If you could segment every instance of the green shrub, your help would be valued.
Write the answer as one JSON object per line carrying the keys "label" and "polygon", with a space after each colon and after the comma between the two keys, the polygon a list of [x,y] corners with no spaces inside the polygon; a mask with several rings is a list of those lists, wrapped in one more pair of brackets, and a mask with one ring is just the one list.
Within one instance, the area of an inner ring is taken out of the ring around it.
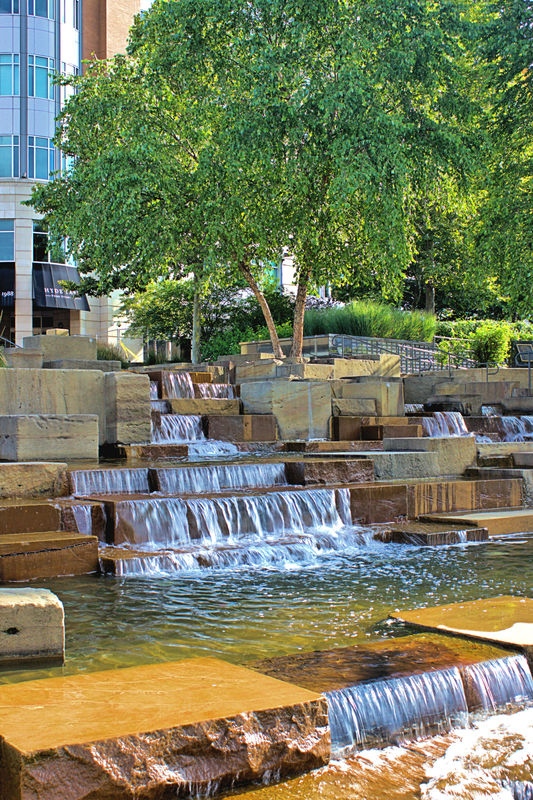
{"label": "green shrub", "polygon": [[486,321],[477,327],[471,338],[471,348],[474,356],[479,363],[503,364],[506,360],[508,356],[510,347],[510,325],[504,322],[498,322]]}
{"label": "green shrub", "polygon": [[[266,325],[261,327],[253,329],[249,327],[243,329],[235,328],[229,329],[214,335],[202,343],[202,359],[209,361],[215,360],[220,356],[240,353],[240,343],[246,341],[259,341],[271,339]],[[275,326],[280,338],[287,338],[292,337],[293,332],[291,323],[285,323]]]}
{"label": "green shrub", "polygon": [[130,363],[123,350],[119,347],[107,344],[97,344],[97,360],[117,361],[121,361],[121,367],[124,369],[128,368]]}
{"label": "green shrub", "polygon": [[356,336],[401,339],[413,341],[432,341],[435,334],[436,319],[433,315],[420,311],[407,312],[388,305],[367,301],[351,302],[343,307],[320,309],[310,309],[306,311],[304,321],[304,335],[343,334]]}

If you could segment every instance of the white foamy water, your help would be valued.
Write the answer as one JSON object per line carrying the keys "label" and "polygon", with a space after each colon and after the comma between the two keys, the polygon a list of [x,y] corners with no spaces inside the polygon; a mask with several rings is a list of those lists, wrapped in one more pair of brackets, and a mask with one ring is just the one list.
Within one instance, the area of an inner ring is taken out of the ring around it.
{"label": "white foamy water", "polygon": [[464,419],[461,413],[457,412],[434,412],[433,416],[429,417],[423,417],[422,420],[423,433],[430,438],[457,436],[466,436],[470,435],[465,423]]}
{"label": "white foamy water", "polygon": [[421,795],[422,800],[477,800],[484,797],[493,800],[513,800],[518,797],[527,797],[527,783],[533,780],[533,709],[529,708],[512,714],[500,714],[475,722],[471,728],[456,732],[456,739],[443,756],[427,769],[428,782],[422,786]]}
{"label": "white foamy water", "polygon": [[223,464],[204,467],[162,468],[157,471],[158,478],[161,492],[165,494],[186,494],[219,492],[226,489],[235,489],[251,487],[267,487],[286,484],[285,467],[283,463],[249,464]]}
{"label": "white foamy water", "polygon": [[73,494],[82,497],[94,494],[127,494],[138,493],[142,494],[150,492],[148,473],[148,468],[141,468],[131,469],[118,469],[75,470],[70,473]]}
{"label": "white foamy water", "polygon": [[183,443],[203,441],[205,438],[202,428],[201,415],[190,415],[162,414],[159,421],[152,420],[152,443],[157,444],[168,444]]}

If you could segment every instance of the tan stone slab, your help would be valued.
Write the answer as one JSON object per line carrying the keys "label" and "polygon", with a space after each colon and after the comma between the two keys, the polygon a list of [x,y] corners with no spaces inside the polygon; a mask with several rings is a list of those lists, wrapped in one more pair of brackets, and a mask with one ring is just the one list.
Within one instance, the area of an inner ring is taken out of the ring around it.
{"label": "tan stone slab", "polygon": [[189,415],[239,415],[240,411],[240,399],[211,398],[186,398],[182,399],[170,399],[172,414]]}
{"label": "tan stone slab", "polygon": [[15,498],[32,497],[41,495],[52,496],[65,495],[67,491],[66,463],[58,462],[32,462],[6,463],[0,464],[0,498]]}
{"label": "tan stone slab", "polygon": [[476,443],[473,436],[463,437],[422,437],[390,438],[384,441],[384,451],[408,451],[431,452],[435,453],[436,457],[437,470],[433,475],[462,475],[465,469],[473,464],[476,458]]}
{"label": "tan stone slab", "polygon": [[433,629],[462,635],[472,638],[522,647],[533,647],[533,599],[520,597],[502,596],[491,598],[413,610],[393,612],[391,618],[426,629]]}
{"label": "tan stone slab", "polygon": [[533,531],[533,510],[519,509],[501,509],[489,511],[475,511],[471,513],[466,513],[434,515],[427,515],[423,518],[431,521],[450,522],[466,526],[487,528],[490,537],[501,535]]}
{"label": "tan stone slab", "polygon": [[39,588],[2,588],[0,592],[0,662],[12,662],[37,659],[55,659],[63,662],[64,652],[64,613],[63,606],[58,597],[48,590]]}
{"label": "tan stone slab", "polygon": [[0,686],[0,735],[12,746],[25,753],[153,731],[233,716],[239,714],[316,701],[320,696],[313,692],[267,676],[261,677],[254,671],[213,658],[197,658],[184,661],[73,675]]}

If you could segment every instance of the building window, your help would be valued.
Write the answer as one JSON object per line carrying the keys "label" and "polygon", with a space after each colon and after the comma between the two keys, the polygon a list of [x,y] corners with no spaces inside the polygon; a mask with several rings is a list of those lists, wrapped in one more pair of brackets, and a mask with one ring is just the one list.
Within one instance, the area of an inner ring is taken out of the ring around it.
{"label": "building window", "polygon": [[29,96],[49,99],[54,99],[54,86],[53,82],[54,64],[54,59],[29,55],[28,58],[28,92]]}
{"label": "building window", "polygon": [[53,140],[42,137],[28,136],[28,177],[45,180],[49,178],[55,167],[54,162],[54,151]]}
{"label": "building window", "polygon": [[34,16],[53,19],[54,17],[54,0],[28,0],[28,14]]}
{"label": "building window", "polygon": [[50,249],[48,232],[46,227],[39,221],[33,221],[33,261],[43,263],[65,263],[65,255],[64,244]]}
{"label": "building window", "polygon": [[73,0],[73,25],[76,30],[79,30],[80,24],[80,7],[79,0]]}
{"label": "building window", "polygon": [[19,95],[20,91],[19,76],[19,54],[0,54],[0,96]]}
{"label": "building window", "polygon": [[12,262],[15,260],[14,253],[14,219],[0,219],[0,261],[5,261]]}
{"label": "building window", "polygon": [[19,0],[0,0],[0,14],[19,14]]}
{"label": "building window", "polygon": [[18,177],[19,173],[19,137],[10,135],[0,135],[0,177]]}

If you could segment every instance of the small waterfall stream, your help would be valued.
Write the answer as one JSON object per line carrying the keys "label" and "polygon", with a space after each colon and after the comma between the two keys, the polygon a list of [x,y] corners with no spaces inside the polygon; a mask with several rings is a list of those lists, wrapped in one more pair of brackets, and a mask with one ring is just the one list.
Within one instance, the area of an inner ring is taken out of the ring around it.
{"label": "small waterfall stream", "polygon": [[150,492],[148,473],[148,468],[139,468],[135,469],[107,469],[85,470],[75,470],[70,473],[72,490],[72,494],[79,497],[86,497],[93,494],[103,495],[118,494],[131,494],[136,493],[145,494]]}
{"label": "small waterfall stream", "polygon": [[213,383],[199,383],[195,385],[196,394],[199,398],[206,399],[235,399],[235,391],[233,385],[229,384]]}
{"label": "small waterfall stream", "polygon": [[162,414],[158,425],[152,418],[152,442],[159,444],[168,444],[194,442],[203,441],[205,438],[202,428],[201,415],[196,415]]}
{"label": "small waterfall stream", "polygon": [[72,505],[72,511],[78,532],[85,535],[92,535],[93,528],[92,519],[92,508],[91,504],[80,504]]}
{"label": "small waterfall stream", "polygon": [[325,693],[328,700],[332,739],[332,749],[335,754],[347,753],[352,750],[385,745],[448,731],[458,726],[465,727],[469,717],[469,709],[478,708],[480,698],[483,711],[492,712],[503,709],[510,704],[517,706],[533,702],[533,678],[526,658],[522,655],[513,655],[506,658],[471,665],[461,669],[457,667],[361,684]]}
{"label": "small waterfall stream", "polygon": [[157,400],[158,398],[158,383],[155,381],[150,381],[150,399],[153,400]]}
{"label": "small waterfall stream", "polygon": [[512,655],[507,658],[483,662],[464,668],[465,679],[469,692],[474,695],[477,701],[481,702],[481,707],[487,711],[494,711],[503,707],[508,703],[521,703],[533,700],[533,679],[525,655]]}
{"label": "small waterfall stream", "polygon": [[522,417],[510,416],[505,416],[501,417],[501,423],[503,430],[503,441],[516,442],[531,441],[533,438],[533,416],[520,416]]}
{"label": "small waterfall stream", "polygon": [[213,465],[208,468],[196,467],[191,467],[159,469],[157,473],[160,490],[163,494],[186,494],[218,492],[227,489],[238,489],[250,487],[267,487],[287,484],[284,463],[268,463],[264,464],[229,464]]}
{"label": "small waterfall stream", "polygon": [[424,435],[434,438],[440,437],[461,436],[466,436],[470,435],[465,423],[464,419],[461,413],[457,412],[434,412],[433,417],[423,417],[422,420],[423,431]]}
{"label": "small waterfall stream", "polygon": [[163,372],[162,377],[163,395],[170,399],[192,399],[195,397],[194,386],[189,372],[181,373],[173,372]]}

